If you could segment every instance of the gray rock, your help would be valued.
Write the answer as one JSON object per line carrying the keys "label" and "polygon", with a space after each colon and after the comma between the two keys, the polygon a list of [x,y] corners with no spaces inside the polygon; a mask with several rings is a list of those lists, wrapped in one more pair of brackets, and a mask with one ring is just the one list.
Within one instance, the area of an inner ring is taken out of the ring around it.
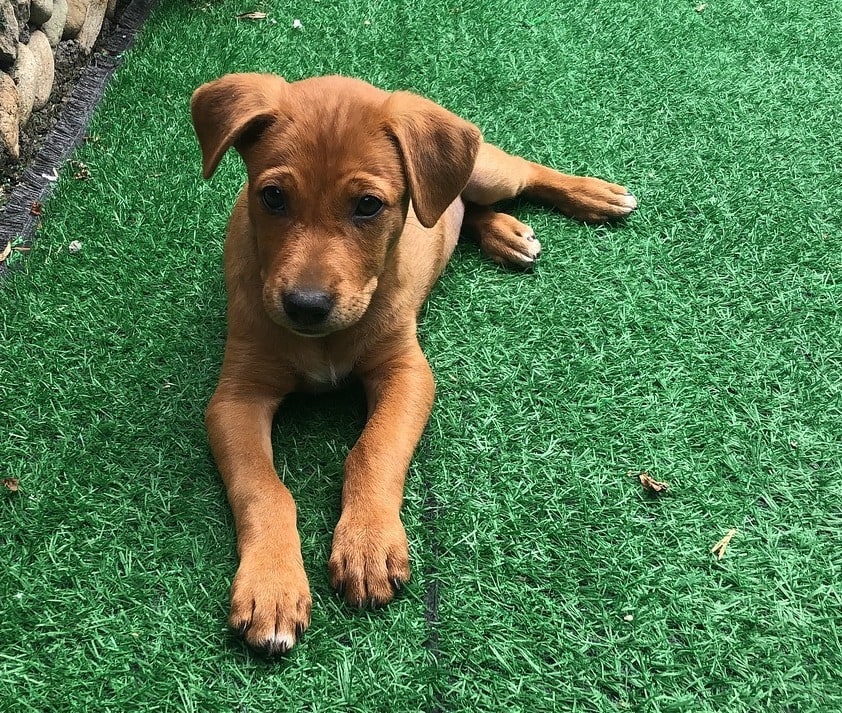
{"label": "gray rock", "polygon": [[21,32],[30,19],[30,0],[16,0],[15,5],[15,12],[18,22]]}
{"label": "gray rock", "polygon": [[41,26],[49,20],[53,12],[54,0],[31,0],[30,5],[30,22],[37,26]]}
{"label": "gray rock", "polygon": [[55,49],[61,39],[63,34],[68,12],[68,7],[67,0],[53,0],[53,9],[51,17],[41,28],[46,35],[52,48]]}
{"label": "gray rock", "polygon": [[12,0],[0,0],[0,64],[8,65],[14,62],[17,57],[17,47],[20,35],[19,28]]}
{"label": "gray rock", "polygon": [[19,109],[18,120],[20,126],[24,126],[30,117],[34,105],[37,76],[38,71],[37,62],[34,55],[26,45],[19,44],[17,50],[18,59],[15,68],[15,74],[14,78],[16,82],[19,100]]}
{"label": "gray rock", "polygon": [[85,21],[91,0],[67,0],[68,9],[66,21],[62,37],[62,39],[76,39]]}
{"label": "gray rock", "polygon": [[90,0],[86,17],[82,27],[76,39],[83,48],[89,52],[95,43],[101,31],[107,7],[108,0]]}
{"label": "gray rock", "polygon": [[0,72],[0,143],[10,157],[16,162],[19,158],[19,131],[18,108],[19,103],[17,89],[13,80],[5,72]]}

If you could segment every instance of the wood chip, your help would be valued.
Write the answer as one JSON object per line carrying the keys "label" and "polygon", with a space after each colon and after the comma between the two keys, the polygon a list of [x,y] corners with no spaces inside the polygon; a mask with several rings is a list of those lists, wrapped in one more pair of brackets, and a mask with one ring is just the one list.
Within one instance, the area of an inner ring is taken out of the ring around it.
{"label": "wood chip", "polygon": [[243,13],[236,15],[236,18],[242,20],[262,20],[267,18],[268,14],[264,12],[252,11],[254,12],[249,12]]}
{"label": "wood chip", "polygon": [[710,552],[716,554],[718,560],[721,560],[724,556],[726,550],[731,540],[738,531],[734,528],[728,530],[725,536],[721,539],[711,548]]}
{"label": "wood chip", "polygon": [[2,478],[2,485],[10,491],[13,492],[17,492],[19,489],[19,478],[7,477],[9,478]]}
{"label": "wood chip", "polygon": [[657,493],[666,492],[669,488],[669,484],[665,482],[661,482],[654,479],[650,476],[648,472],[644,471],[639,474],[639,480],[644,489],[651,492]]}
{"label": "wood chip", "polygon": [[30,205],[29,214],[33,216],[41,216],[43,211],[43,205],[37,201],[33,201]]}

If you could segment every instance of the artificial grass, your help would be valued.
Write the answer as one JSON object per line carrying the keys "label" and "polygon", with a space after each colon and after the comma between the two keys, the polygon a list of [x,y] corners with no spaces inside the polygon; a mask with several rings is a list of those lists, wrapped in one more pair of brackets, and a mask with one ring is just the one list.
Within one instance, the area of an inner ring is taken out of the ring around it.
{"label": "artificial grass", "polygon": [[[3,285],[0,318],[4,476],[20,477],[21,491],[0,496],[0,706],[3,710],[496,711],[834,711],[842,708],[840,611],[840,420],[842,203],[835,174],[842,160],[835,117],[842,95],[836,23],[840,3],[758,6],[745,2],[561,2],[425,2],[421,3],[161,3],[113,83],[77,158],[90,166],[91,181],[74,181],[66,169],[26,266]],[[225,331],[220,256],[225,219],[243,175],[236,156],[226,158],[212,182],[203,184],[187,110],[190,91],[201,82],[232,70],[275,70],[290,79],[335,71],[390,87],[416,89],[482,126],[488,140],[566,171],[596,174],[632,187],[642,207],[623,228],[588,227],[523,204],[517,216],[534,227],[545,248],[538,270],[528,275],[500,271],[469,246],[459,250],[423,315],[420,338],[440,384],[435,411],[410,471],[404,512],[415,574],[405,594],[382,612],[358,613],[345,607],[329,590],[325,568],[338,508],[342,459],[362,427],[364,409],[358,392],[290,400],[279,416],[275,442],[278,467],[297,499],[305,562],[314,595],[312,628],[287,660],[269,662],[253,655],[225,630],[228,585],[236,564],[231,516],[205,442],[201,415],[218,373]],[[635,476],[644,469],[672,487],[659,499],[643,494]],[[732,526],[739,530],[721,562],[708,549]],[[239,22],[234,15],[255,8],[270,13],[266,22]]]}

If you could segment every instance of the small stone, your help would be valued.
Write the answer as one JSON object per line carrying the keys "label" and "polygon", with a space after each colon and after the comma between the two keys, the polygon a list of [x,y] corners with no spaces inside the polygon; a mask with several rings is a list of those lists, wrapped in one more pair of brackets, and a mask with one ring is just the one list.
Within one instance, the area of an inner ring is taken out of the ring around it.
{"label": "small stone", "polygon": [[51,48],[55,49],[61,39],[63,34],[68,13],[68,0],[54,0],[52,14],[48,21],[41,28],[47,37],[49,41]]}
{"label": "small stone", "polygon": [[625,614],[623,618],[625,622],[630,622],[634,620],[634,616],[631,614]]}
{"label": "small stone", "polygon": [[30,21],[33,25],[40,26],[47,22],[50,18],[53,12],[54,0],[31,0],[30,5]]}
{"label": "small stone", "polygon": [[19,127],[18,112],[19,102],[17,88],[11,77],[4,72],[0,72],[0,142],[11,159],[15,161],[19,160]]}
{"label": "small stone", "polygon": [[17,46],[19,42],[20,36],[19,28],[13,5],[10,0],[0,0],[0,63],[7,65],[13,63],[17,57]]}
{"label": "small stone", "polygon": [[292,25],[293,29],[303,29],[303,25],[300,19],[294,19]]}
{"label": "small stone", "polygon": [[108,0],[91,0],[84,22],[76,39],[86,52],[90,52],[98,37],[101,31],[105,15]]}
{"label": "small stone", "polygon": [[47,104],[52,91],[55,75],[55,63],[54,56],[47,37],[41,30],[32,33],[28,46],[36,60],[38,70],[36,80],[33,109],[36,111],[41,109]]}
{"label": "small stone", "polygon": [[82,249],[82,245],[81,241],[75,240],[68,245],[69,252],[73,253],[77,253]]}
{"label": "small stone", "polygon": [[18,120],[20,126],[24,126],[30,117],[34,105],[38,68],[37,62],[34,55],[26,45],[18,44],[18,59],[15,69],[15,77],[19,99],[19,111]]}

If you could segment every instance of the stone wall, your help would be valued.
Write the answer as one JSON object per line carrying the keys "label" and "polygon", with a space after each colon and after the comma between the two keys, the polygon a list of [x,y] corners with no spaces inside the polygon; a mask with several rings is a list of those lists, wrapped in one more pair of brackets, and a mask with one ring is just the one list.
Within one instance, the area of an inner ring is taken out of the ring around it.
{"label": "stone wall", "polygon": [[118,0],[0,0],[0,149],[13,161],[17,161],[20,154],[19,137],[34,113],[44,108],[49,100],[55,79],[55,61],[56,53],[62,41],[73,40],[84,54],[90,54],[106,18],[112,19],[117,8]]}

